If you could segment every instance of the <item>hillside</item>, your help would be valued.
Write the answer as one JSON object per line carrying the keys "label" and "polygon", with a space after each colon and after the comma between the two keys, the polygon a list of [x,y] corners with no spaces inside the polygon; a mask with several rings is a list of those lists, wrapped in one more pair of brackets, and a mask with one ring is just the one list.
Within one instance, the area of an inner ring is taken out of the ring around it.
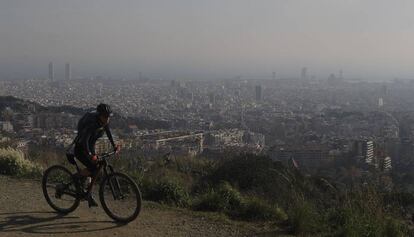
{"label": "hillside", "polygon": [[[11,108],[14,113],[19,114],[24,114],[29,113],[33,114],[46,113],[64,113],[76,115],[81,116],[88,111],[92,110],[94,108],[80,108],[72,106],[50,106],[46,107],[38,104],[38,103],[28,101],[10,96],[0,96],[0,117],[2,111],[7,107]],[[136,125],[140,129],[167,129],[171,127],[171,122],[167,121],[163,121],[140,117],[125,117],[119,114],[114,106],[114,116],[111,125],[112,127],[117,128],[127,129],[129,125]]]}
{"label": "hillside", "polygon": [[2,195],[0,195],[0,236],[38,236],[48,234],[55,236],[147,236],[244,236],[273,236],[278,233],[266,233],[267,227],[259,224],[231,221],[223,217],[202,213],[196,213],[179,209],[168,208],[151,202],[144,202],[144,207],[138,219],[127,225],[118,225],[110,220],[101,208],[88,209],[84,202],[72,215],[60,216],[53,212],[44,199],[39,181],[13,179],[5,176],[0,176],[0,184],[2,188]]}

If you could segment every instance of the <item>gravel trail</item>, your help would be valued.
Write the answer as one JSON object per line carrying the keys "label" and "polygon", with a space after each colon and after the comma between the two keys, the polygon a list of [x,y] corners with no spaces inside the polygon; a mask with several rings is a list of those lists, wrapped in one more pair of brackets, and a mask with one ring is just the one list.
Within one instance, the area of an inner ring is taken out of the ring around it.
{"label": "gravel trail", "polygon": [[42,194],[40,181],[14,179],[4,176],[0,176],[0,236],[63,236],[86,236],[90,237],[99,236],[143,236],[147,237],[156,236],[270,236],[278,236],[278,233],[267,233],[263,230],[267,227],[249,223],[224,220],[224,218],[212,218],[210,214],[196,213],[186,210],[168,208],[149,202],[144,202],[143,208],[138,218],[134,221],[126,225],[120,225],[113,222],[100,207],[89,209],[84,201],[73,213],[63,216],[56,214],[47,204]]}

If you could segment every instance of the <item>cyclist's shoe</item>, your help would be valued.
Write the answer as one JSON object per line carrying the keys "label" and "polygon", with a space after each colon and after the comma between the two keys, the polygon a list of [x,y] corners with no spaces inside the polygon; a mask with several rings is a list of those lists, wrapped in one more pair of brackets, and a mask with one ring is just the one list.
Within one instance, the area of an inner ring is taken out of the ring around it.
{"label": "cyclist's shoe", "polygon": [[87,197],[88,203],[89,208],[94,207],[98,207],[98,205],[96,201],[95,200],[92,195],[89,195],[88,199]]}

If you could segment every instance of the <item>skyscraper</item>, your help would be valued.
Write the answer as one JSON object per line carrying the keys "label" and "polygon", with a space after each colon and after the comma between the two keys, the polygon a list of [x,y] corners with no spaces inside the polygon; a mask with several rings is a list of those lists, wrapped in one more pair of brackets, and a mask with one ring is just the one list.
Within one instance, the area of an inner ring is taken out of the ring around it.
{"label": "skyscraper", "polygon": [[272,79],[275,80],[276,80],[276,72],[272,72]]}
{"label": "skyscraper", "polygon": [[261,101],[262,99],[262,89],[261,85],[257,85],[255,88],[255,92],[256,98],[257,101]]}
{"label": "skyscraper", "polygon": [[378,98],[378,107],[381,108],[385,105],[384,104],[383,98],[379,97],[381,98]]}
{"label": "skyscraper", "polygon": [[382,97],[388,96],[387,95],[388,89],[387,88],[387,84],[386,86],[385,84],[381,86],[381,92],[380,92]]}
{"label": "skyscraper", "polygon": [[49,66],[49,80],[53,81],[54,79],[54,73],[53,64],[54,63],[50,62],[48,68]]}
{"label": "skyscraper", "polygon": [[301,71],[301,78],[302,80],[306,80],[307,78],[307,68],[305,67],[303,67]]}
{"label": "skyscraper", "polygon": [[70,80],[71,78],[71,70],[70,63],[66,63],[65,66],[65,80]]}
{"label": "skyscraper", "polygon": [[354,141],[354,148],[355,154],[359,160],[364,162],[367,164],[373,164],[376,162],[374,154],[375,152],[375,146],[373,141],[367,140],[356,140],[358,141]]}

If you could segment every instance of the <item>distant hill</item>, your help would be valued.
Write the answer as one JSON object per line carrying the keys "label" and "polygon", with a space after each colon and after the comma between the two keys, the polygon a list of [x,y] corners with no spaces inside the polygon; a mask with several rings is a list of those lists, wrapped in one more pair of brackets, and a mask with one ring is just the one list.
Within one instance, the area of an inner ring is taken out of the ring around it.
{"label": "distant hill", "polygon": [[34,106],[36,109],[41,106],[35,103],[27,101],[10,96],[0,96],[0,111],[4,110],[6,107],[10,107],[13,111],[19,112],[23,112],[27,110],[29,107],[30,106]]}
{"label": "distant hill", "polygon": [[25,100],[21,99],[11,96],[0,96],[0,111],[1,111],[7,107],[11,108],[14,111],[19,113],[28,112],[41,112],[62,113],[60,112],[70,113],[75,115],[79,115],[83,114],[86,110],[84,109],[71,106],[52,106],[46,107],[38,104],[38,103]]}
{"label": "distant hill", "polygon": [[[33,113],[40,113],[44,112],[51,113],[68,113],[81,116],[92,109],[90,108],[81,108],[67,105],[63,106],[49,106],[45,107],[35,102],[32,102],[10,96],[0,96],[0,112],[6,108],[6,107],[10,107],[14,111],[20,113],[24,113],[28,112]],[[114,117],[112,119],[112,126],[117,128],[128,129],[128,125],[136,125],[140,129],[167,129],[171,128],[171,122],[167,121],[153,120],[144,118],[134,117],[126,117],[122,116],[118,113],[114,113]]]}

